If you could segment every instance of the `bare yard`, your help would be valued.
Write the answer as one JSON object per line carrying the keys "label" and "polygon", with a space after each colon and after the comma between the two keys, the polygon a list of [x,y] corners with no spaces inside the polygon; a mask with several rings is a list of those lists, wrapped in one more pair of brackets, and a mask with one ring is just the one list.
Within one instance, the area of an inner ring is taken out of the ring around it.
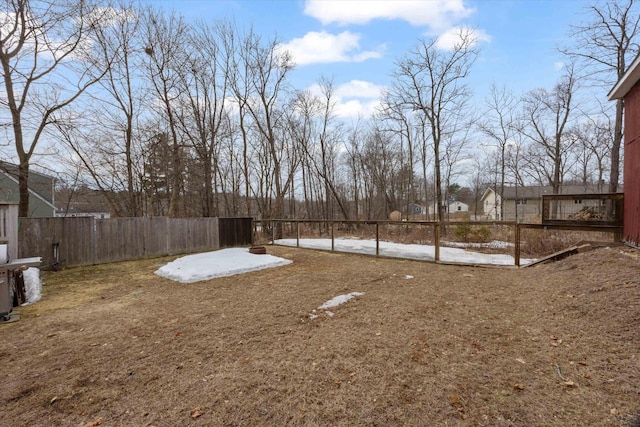
{"label": "bare yard", "polygon": [[[0,425],[33,426],[317,425],[516,426],[623,426],[633,422],[640,409],[640,252],[616,247],[576,255],[557,263],[527,269],[462,267],[270,246],[268,252],[294,261],[288,266],[192,284],[178,284],[152,274],[167,258],[79,268],[44,275],[43,301],[22,309],[20,322],[0,326]],[[336,314],[309,319],[310,312],[332,297],[352,292],[365,293],[332,310]]]}

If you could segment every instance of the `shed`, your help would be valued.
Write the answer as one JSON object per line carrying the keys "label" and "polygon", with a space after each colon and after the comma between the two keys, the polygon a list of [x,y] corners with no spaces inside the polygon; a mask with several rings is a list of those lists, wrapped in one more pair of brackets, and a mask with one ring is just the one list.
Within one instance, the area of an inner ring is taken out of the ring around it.
{"label": "shed", "polygon": [[624,126],[624,153],[623,176],[625,189],[624,194],[624,207],[623,240],[634,245],[640,244],[640,83],[640,54],[633,62],[623,76],[611,90],[608,96],[609,100],[623,99],[625,107]]}

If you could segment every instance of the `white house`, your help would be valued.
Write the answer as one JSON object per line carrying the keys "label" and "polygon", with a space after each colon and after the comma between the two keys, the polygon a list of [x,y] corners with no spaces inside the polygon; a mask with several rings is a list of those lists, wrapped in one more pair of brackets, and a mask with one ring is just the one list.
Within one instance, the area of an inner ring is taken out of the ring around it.
{"label": "white house", "polygon": [[[454,201],[449,204],[445,205],[444,209],[445,213],[465,212],[469,212],[469,205],[459,201]],[[434,215],[437,210],[437,206],[434,202],[434,204],[429,206],[429,214]]]}

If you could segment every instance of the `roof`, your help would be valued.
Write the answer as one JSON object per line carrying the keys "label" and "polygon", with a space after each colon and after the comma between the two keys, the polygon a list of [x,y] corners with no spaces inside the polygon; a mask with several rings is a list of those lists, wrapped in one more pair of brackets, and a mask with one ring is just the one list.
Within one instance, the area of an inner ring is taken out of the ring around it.
{"label": "roof", "polygon": [[[47,203],[53,206],[53,185],[55,178],[29,169],[29,190],[37,195]],[[18,182],[19,173],[18,166],[8,162],[0,161],[0,173],[3,173],[10,177],[13,181]]]}
{"label": "roof", "polygon": [[640,53],[630,66],[622,77],[611,90],[608,95],[608,98],[610,101],[622,98],[633,88],[640,79]]}

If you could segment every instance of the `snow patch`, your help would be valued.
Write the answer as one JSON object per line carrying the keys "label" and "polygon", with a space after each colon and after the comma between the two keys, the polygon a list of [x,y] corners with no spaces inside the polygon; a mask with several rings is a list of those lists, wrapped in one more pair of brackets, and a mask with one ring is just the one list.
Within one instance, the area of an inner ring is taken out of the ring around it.
{"label": "snow patch", "polygon": [[251,254],[247,248],[231,248],[215,251],[190,255],[179,258],[159,268],[154,274],[183,283],[190,283],[224,277],[270,268],[287,265],[293,261],[266,254]]}
{"label": "snow patch", "polygon": [[312,310],[312,313],[308,316],[310,320],[312,320],[318,317],[317,310],[322,310],[328,317],[333,317],[335,313],[334,313],[328,309],[333,308],[343,304],[355,297],[364,295],[364,292],[352,292],[348,294],[339,295],[325,302],[316,309]]}
{"label": "snow patch", "polygon": [[[509,265],[515,265],[514,257],[506,254],[486,254],[465,250],[460,248],[440,247],[440,261],[470,264]],[[380,256],[435,261],[435,247],[431,245],[407,244],[379,241],[379,252]],[[358,253],[372,255],[376,255],[376,240],[354,240],[341,238],[334,240],[335,251],[341,252]],[[331,250],[331,239],[300,239],[299,244],[301,248]],[[273,242],[279,245],[296,247],[296,239],[280,239]],[[535,259],[520,259],[521,266],[535,261]]]}
{"label": "snow patch", "polygon": [[42,284],[40,278],[40,270],[34,267],[30,267],[23,271],[23,275],[25,288],[25,292],[26,302],[21,305],[23,306],[35,303],[41,299],[41,292]]}

